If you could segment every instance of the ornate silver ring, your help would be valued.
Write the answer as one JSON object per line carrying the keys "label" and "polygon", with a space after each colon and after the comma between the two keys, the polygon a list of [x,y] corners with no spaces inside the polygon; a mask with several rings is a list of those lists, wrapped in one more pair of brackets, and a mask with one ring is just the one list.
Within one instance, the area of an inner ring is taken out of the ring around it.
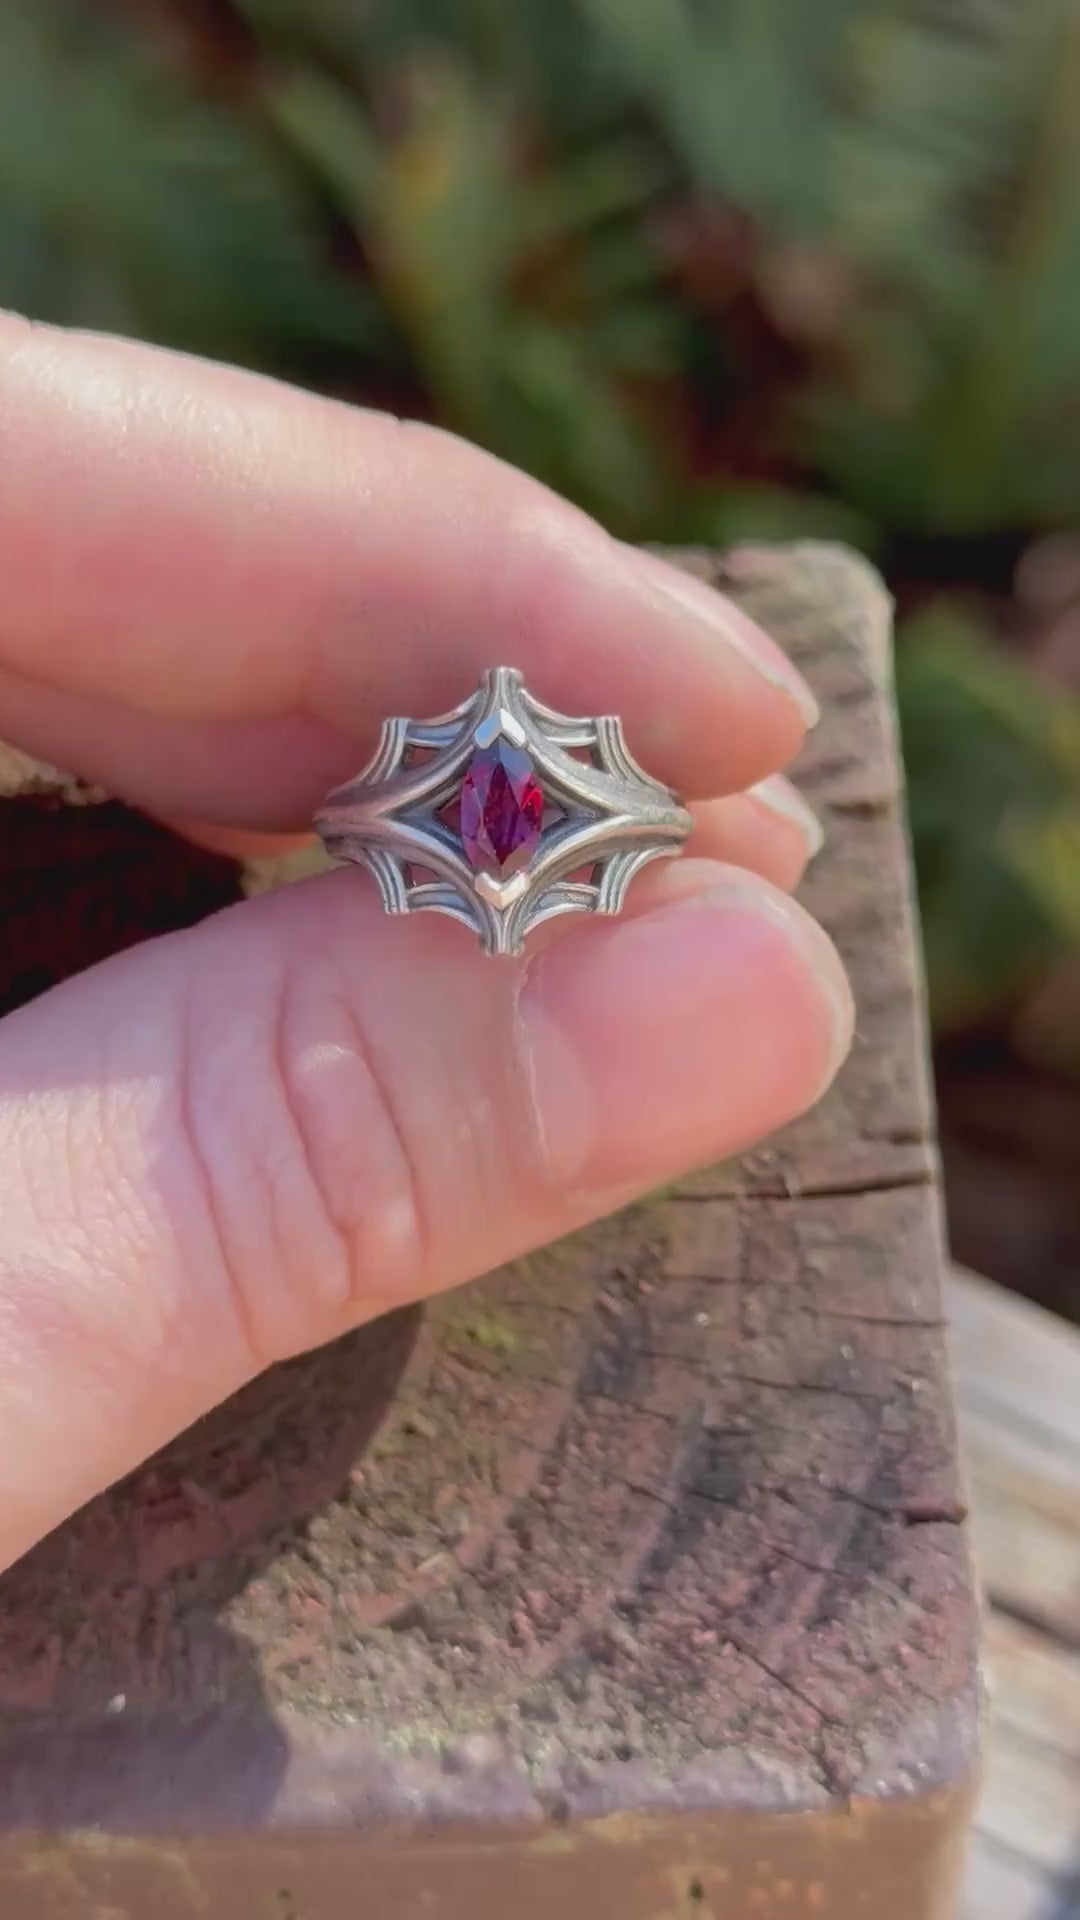
{"label": "ornate silver ring", "polygon": [[616,914],[633,877],[651,859],[678,854],[690,830],[690,817],[672,792],[640,769],[628,749],[616,717],[576,718],[558,713],[531,696],[519,671],[503,666],[487,670],[476,693],[450,712],[427,720],[387,719],[375,755],[357,777],[330,793],[314,824],[332,856],[366,866],[375,877],[385,910],[396,915],[431,908],[470,926],[488,954],[518,954],[532,929],[557,916],[575,912]]}

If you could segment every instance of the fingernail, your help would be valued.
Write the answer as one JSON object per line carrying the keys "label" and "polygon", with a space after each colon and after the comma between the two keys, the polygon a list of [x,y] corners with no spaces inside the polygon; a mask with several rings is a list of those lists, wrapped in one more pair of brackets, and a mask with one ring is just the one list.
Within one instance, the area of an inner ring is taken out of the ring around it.
{"label": "fingernail", "polygon": [[815,918],[786,895],[770,893],[769,901],[795,944],[802,947],[828,1011],[830,1024],[830,1048],[824,1085],[828,1087],[851,1049],[855,1023],[855,1009],[847,973],[831,939]]}
{"label": "fingernail", "polygon": [[711,1157],[721,1157],[786,1122],[822,1094],[847,1052],[853,1027],[851,994],[836,950],[811,917],[777,889],[731,870],[718,884],[712,862],[685,862],[698,869],[701,891],[652,907],[640,916],[552,944],[534,957],[521,979],[516,1030],[523,1085],[528,1089],[532,1139],[547,1182],[565,1193],[624,1192]]}
{"label": "fingernail", "polygon": [[832,941],[814,917],[788,895],[747,875],[732,874],[719,883],[679,902],[678,911],[724,908],[751,912],[781,927],[791,944],[800,950],[810,969],[828,1013],[830,1028],[830,1047],[823,1086],[827,1087],[850,1050],[854,1027],[854,1008],[849,980]]}
{"label": "fingernail", "polygon": [[825,836],[821,821],[793,784],[782,775],[773,775],[764,779],[748,789],[748,796],[799,828],[805,840],[808,860],[812,860],[821,850]]}
{"label": "fingernail", "polygon": [[778,644],[731,600],[659,556],[627,544],[623,551],[631,555],[644,583],[660,597],[674,603],[680,611],[706,629],[711,639],[723,641],[748,662],[773,687],[785,693],[795,702],[805,726],[812,729],[820,718],[820,707],[807,682]]}

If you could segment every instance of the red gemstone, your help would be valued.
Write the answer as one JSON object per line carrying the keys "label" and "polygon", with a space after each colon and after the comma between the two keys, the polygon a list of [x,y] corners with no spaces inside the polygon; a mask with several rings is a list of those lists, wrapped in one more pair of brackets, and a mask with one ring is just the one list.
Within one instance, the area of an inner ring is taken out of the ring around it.
{"label": "red gemstone", "polygon": [[525,865],[539,838],[544,808],[543,795],[528,755],[501,737],[475,753],[466,772],[461,793],[461,834],[468,859],[474,868],[503,877]]}

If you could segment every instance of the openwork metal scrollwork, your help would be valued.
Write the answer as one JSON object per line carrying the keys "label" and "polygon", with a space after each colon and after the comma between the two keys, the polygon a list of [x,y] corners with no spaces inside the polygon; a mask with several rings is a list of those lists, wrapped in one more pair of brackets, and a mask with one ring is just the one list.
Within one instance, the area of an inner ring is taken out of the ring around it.
{"label": "openwork metal scrollwork", "polygon": [[518,954],[531,930],[557,916],[572,913],[617,914],[633,876],[650,860],[679,853],[691,821],[671,791],[644,772],[627,749],[620,720],[612,716],[574,719],[536,701],[514,667],[488,669],[476,693],[450,712],[428,720],[389,719],[384,724],[376,752],[361,773],[329,795],[315,823],[331,855],[366,866],[374,876],[387,912],[401,914],[427,909],[450,915],[472,929],[490,954]]}

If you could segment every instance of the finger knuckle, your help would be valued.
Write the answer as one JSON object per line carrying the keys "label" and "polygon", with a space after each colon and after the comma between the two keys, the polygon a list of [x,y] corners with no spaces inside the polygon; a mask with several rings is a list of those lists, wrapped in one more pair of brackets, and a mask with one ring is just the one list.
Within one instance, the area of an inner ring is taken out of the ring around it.
{"label": "finger knuckle", "polygon": [[363,1007],[361,990],[328,960],[310,974],[305,968],[290,976],[283,987],[277,1056],[281,1102],[309,1173],[313,1198],[338,1235],[346,1257],[336,1292],[345,1308],[363,1311],[414,1286],[426,1263],[428,1235],[423,1192],[389,1063]]}
{"label": "finger knuckle", "polygon": [[278,965],[268,980],[251,988],[234,1014],[229,1046],[218,1045],[213,1070],[203,1073],[189,1123],[210,1194],[218,1244],[253,1363],[259,1368],[370,1317],[416,1292],[425,1263],[426,1234],[420,1193],[394,1102],[390,1076],[383,1072],[353,988],[326,959],[308,955],[302,965]]}

